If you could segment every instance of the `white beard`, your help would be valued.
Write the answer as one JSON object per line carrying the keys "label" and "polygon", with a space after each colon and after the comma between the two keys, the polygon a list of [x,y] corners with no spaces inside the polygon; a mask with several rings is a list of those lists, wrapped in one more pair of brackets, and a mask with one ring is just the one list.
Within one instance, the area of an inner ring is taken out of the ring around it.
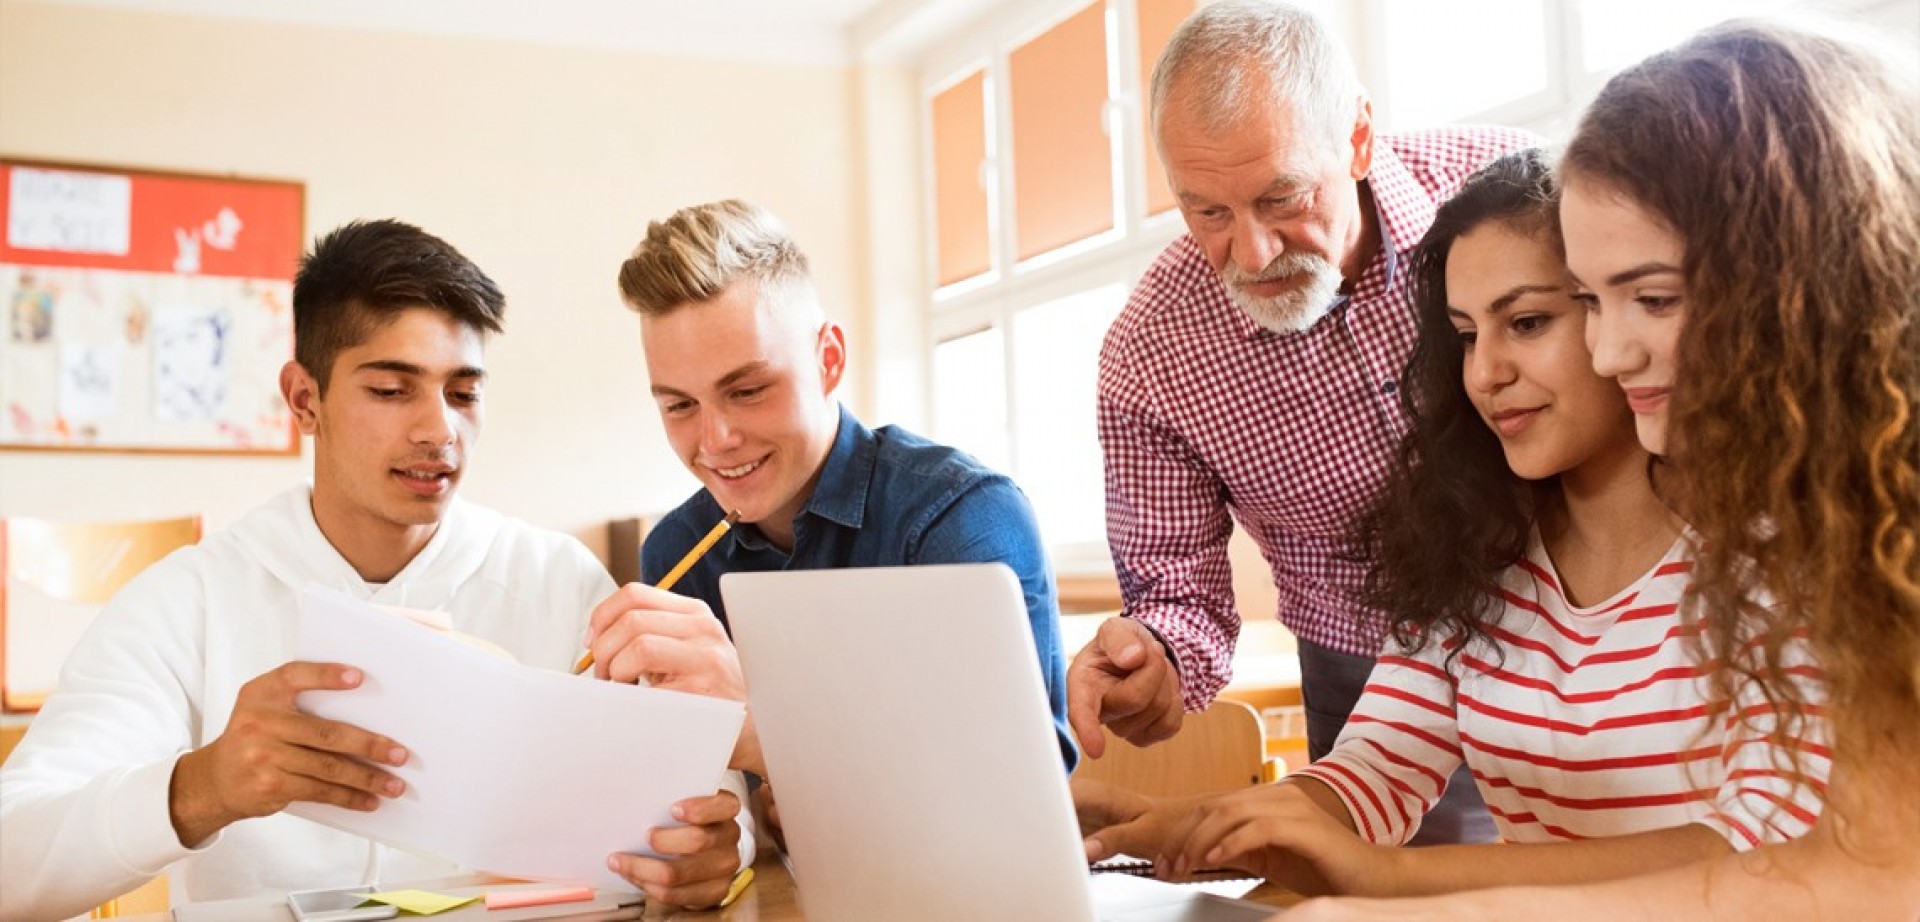
{"label": "white beard", "polygon": [[[1220,273],[1223,286],[1230,301],[1261,327],[1279,333],[1300,332],[1309,329],[1330,311],[1342,283],[1340,271],[1324,258],[1314,254],[1295,252],[1283,253],[1258,274],[1248,274],[1230,262]],[[1305,281],[1299,288],[1283,294],[1265,297],[1253,295],[1242,287],[1246,282],[1300,278]]]}

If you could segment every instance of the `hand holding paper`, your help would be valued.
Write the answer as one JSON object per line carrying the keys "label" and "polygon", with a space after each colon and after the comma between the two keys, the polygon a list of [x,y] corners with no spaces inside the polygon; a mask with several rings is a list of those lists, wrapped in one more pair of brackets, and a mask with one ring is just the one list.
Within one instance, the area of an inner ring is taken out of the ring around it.
{"label": "hand holding paper", "polygon": [[306,691],[297,700],[306,712],[407,741],[412,757],[394,771],[408,788],[369,814],[318,804],[297,804],[289,812],[347,831],[449,858],[471,869],[524,877],[585,880],[604,888],[631,889],[631,884],[606,866],[611,852],[659,853],[647,839],[648,829],[677,825],[669,806],[715,791],[743,720],[744,708],[735,702],[621,684],[587,681],[503,661],[330,590],[311,588],[303,593],[297,658],[353,665],[365,674],[360,687],[349,691]]}
{"label": "hand holding paper", "polygon": [[725,895],[740,863],[738,844],[741,831],[736,820],[742,802],[730,791],[721,791],[713,796],[690,799],[674,806],[674,815],[686,826],[653,830],[648,840],[654,851],[667,860],[631,854],[616,854],[609,860],[609,867],[646,892],[650,901],[668,905],[704,908],[717,905]]}
{"label": "hand holding paper", "polygon": [[302,714],[294,708],[297,696],[311,690],[349,690],[363,681],[360,671],[331,663],[293,662],[257,677],[242,687],[224,732],[213,742],[180,758],[169,796],[170,817],[181,843],[194,847],[236,820],[276,814],[298,800],[323,803],[350,810],[372,811],[382,799],[399,796],[406,786],[397,776],[377,766],[405,764],[409,753],[393,739],[353,726]]}

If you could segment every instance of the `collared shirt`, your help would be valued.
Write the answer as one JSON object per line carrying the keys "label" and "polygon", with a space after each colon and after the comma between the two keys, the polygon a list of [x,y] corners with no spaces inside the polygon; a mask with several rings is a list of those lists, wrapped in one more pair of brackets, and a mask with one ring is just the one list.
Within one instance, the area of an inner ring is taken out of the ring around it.
{"label": "collared shirt", "polygon": [[1406,424],[1396,394],[1417,324],[1399,271],[1431,223],[1437,207],[1474,169],[1504,152],[1535,143],[1524,132],[1493,128],[1459,128],[1380,138],[1367,184],[1376,204],[1383,244],[1345,299],[1305,332],[1281,333],[1265,330],[1229,301],[1217,273],[1190,235],[1175,240],[1148,271],[1105,337],[1099,361],[1098,411],[1105,466],[1108,535],[1128,614],[1150,626],[1168,643],[1178,663],[1187,708],[1203,708],[1231,678],[1231,655],[1240,624],[1233,598],[1227,548],[1234,519],[1258,544],[1278,590],[1277,617],[1303,640],[1352,655],[1375,656],[1385,621],[1355,602],[1367,565],[1349,555],[1350,524],[1375,495]]}
{"label": "collared shirt", "polygon": [[[725,624],[726,615],[718,584],[723,573],[987,562],[1006,563],[1019,579],[1063,757],[1070,769],[1077,756],[1065,723],[1065,662],[1060,639],[1055,583],[1031,506],[1013,481],[956,449],[939,445],[894,426],[870,430],[842,407],[837,433],[810,499],[794,521],[793,551],[784,553],[750,523],[735,527],[673,587],[675,592],[704,601]],[[653,526],[641,551],[641,578],[650,584],[658,581],[725,513],[704,488]],[[901,656],[930,655],[930,651],[902,651]]]}

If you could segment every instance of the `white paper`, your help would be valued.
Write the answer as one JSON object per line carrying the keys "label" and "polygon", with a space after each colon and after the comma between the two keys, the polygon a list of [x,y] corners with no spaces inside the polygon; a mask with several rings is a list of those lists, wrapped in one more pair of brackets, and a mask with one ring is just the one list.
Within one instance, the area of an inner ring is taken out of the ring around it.
{"label": "white paper", "polygon": [[15,167],[10,172],[7,235],[12,248],[77,253],[97,253],[125,256],[129,251],[131,214],[131,178],[121,175]]}
{"label": "white paper", "polygon": [[119,380],[122,346],[120,342],[102,343],[71,342],[60,345],[61,366],[59,399],[60,414],[67,422],[78,424],[98,422],[112,415],[118,402]]}
{"label": "white paper", "polygon": [[301,710],[387,735],[410,749],[409,764],[394,770],[409,790],[367,814],[314,803],[298,803],[287,812],[360,835],[447,858],[470,869],[521,877],[582,880],[604,889],[635,889],[604,866],[613,851],[652,854],[646,838],[653,827],[676,825],[667,810],[678,800],[715,793],[745,716],[738,702],[602,681],[513,664],[332,590],[312,586],[302,593],[296,660],[351,664],[366,673],[361,687],[350,691],[301,693]]}
{"label": "white paper", "polygon": [[1254,922],[1272,917],[1273,907],[1237,899],[1261,884],[1259,880],[1237,881],[1229,888],[1220,888],[1205,884],[1177,884],[1123,874],[1092,874],[1088,884],[1096,914],[1100,919],[1115,922],[1162,922],[1166,920],[1188,920],[1212,922]]}

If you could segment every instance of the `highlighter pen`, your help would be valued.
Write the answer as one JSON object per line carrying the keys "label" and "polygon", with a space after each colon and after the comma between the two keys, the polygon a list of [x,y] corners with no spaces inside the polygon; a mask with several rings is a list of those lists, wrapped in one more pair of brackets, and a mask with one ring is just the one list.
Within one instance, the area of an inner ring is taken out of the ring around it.
{"label": "highlighter pen", "polygon": [[[739,511],[732,511],[719,522],[657,583],[655,588],[669,590],[712,548],[740,517]],[[574,675],[583,674],[593,667],[594,661],[593,654],[589,650],[576,664]]]}

